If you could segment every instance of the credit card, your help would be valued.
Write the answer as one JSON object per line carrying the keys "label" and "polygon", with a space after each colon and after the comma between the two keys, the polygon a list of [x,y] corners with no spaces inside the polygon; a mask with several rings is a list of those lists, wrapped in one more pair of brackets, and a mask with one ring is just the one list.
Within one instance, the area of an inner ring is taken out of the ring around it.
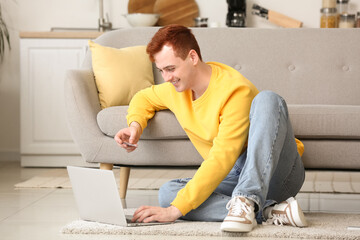
{"label": "credit card", "polygon": [[123,142],[125,145],[133,147],[138,147],[134,144],[132,144],[127,142]]}

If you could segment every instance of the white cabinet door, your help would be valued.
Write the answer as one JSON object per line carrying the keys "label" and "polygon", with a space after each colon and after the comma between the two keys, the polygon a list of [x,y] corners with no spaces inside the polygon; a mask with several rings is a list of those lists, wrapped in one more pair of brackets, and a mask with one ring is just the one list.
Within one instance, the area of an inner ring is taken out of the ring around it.
{"label": "white cabinet door", "polygon": [[66,70],[80,68],[87,47],[87,40],[83,39],[20,39],[21,69],[21,153],[23,166],[37,166],[42,165],[46,166],[63,165],[52,162],[58,159],[69,160],[75,156],[79,157],[79,152],[71,137],[66,120],[64,100],[64,82]]}

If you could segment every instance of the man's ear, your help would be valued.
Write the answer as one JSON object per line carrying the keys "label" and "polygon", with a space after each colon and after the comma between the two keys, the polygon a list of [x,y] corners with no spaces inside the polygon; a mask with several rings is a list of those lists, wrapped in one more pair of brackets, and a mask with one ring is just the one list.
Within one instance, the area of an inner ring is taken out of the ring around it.
{"label": "man's ear", "polygon": [[190,60],[192,61],[195,66],[198,62],[199,60],[199,57],[196,51],[192,49],[191,49],[189,53]]}

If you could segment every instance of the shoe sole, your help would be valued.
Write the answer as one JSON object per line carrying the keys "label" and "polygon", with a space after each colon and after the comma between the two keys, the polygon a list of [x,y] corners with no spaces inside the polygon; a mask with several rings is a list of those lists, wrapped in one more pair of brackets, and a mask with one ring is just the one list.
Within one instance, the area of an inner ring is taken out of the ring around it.
{"label": "shoe sole", "polygon": [[[291,198],[286,201],[289,203],[290,207],[290,211],[289,215],[293,218],[289,220],[293,220],[293,225],[299,227],[305,227],[307,226],[307,222],[305,217],[301,209],[298,204],[298,202],[293,198]],[[293,213],[298,213],[296,214]]]}
{"label": "shoe sole", "polygon": [[246,224],[235,222],[231,222],[233,221],[226,222],[224,221],[221,225],[221,229],[222,231],[233,232],[248,232],[253,231],[251,230],[257,226],[257,223],[255,219],[253,221],[253,224]]}

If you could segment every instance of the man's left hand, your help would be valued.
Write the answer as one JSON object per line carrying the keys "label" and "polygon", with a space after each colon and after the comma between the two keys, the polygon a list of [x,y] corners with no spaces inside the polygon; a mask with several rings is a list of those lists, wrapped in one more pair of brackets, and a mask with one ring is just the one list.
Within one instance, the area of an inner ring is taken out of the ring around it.
{"label": "man's left hand", "polygon": [[147,206],[142,206],[136,210],[133,217],[132,222],[142,222],[146,223],[155,221],[160,222],[173,222],[183,215],[182,214],[179,209],[178,210],[175,206],[171,206],[167,208],[166,208]]}

